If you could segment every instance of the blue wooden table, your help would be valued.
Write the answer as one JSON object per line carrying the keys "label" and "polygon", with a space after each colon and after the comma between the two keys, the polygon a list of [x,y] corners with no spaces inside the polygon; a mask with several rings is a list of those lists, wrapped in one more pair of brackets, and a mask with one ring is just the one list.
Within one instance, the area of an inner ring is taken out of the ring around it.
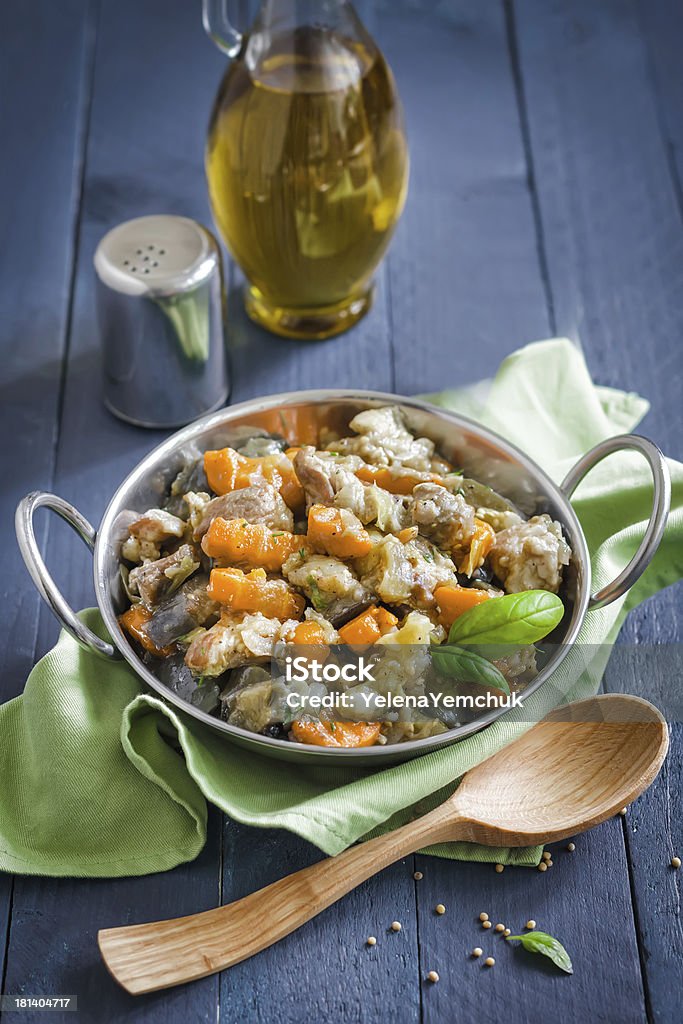
{"label": "blue wooden table", "polygon": [[[411,394],[488,376],[507,352],[529,340],[562,333],[582,343],[592,373],[601,383],[639,391],[653,402],[642,429],[675,457],[683,457],[681,342],[683,335],[683,6],[679,0],[387,0],[358,6],[393,66],[406,110],[412,157],[411,196],[381,276],[373,312],[346,337],[318,345],[280,341],[249,324],[241,310],[233,272],[229,323],[234,401],[291,388],[356,385]],[[253,830],[212,814],[209,842],[196,862],[159,876],[110,882],[0,877],[0,989],[11,994],[78,993],[81,1021],[232,1022],[376,1021],[636,1022],[681,1020],[683,930],[680,915],[682,873],[667,867],[672,850],[683,848],[681,725],[674,725],[671,754],[654,788],[626,814],[577,839],[575,854],[558,851],[552,871],[505,870],[420,857],[396,865],[277,946],[221,976],[134,1001],[107,976],[94,942],[97,927],[189,913],[229,901],[319,857],[318,851],[288,834]],[[198,0],[3,0],[0,4],[0,334],[3,352],[0,415],[3,424],[1,699],[19,694],[31,665],[54,641],[58,629],[28,580],[10,532],[15,502],[30,488],[54,489],[97,522],[115,485],[160,437],[114,420],[100,404],[91,254],[102,233],[121,220],[151,212],[177,212],[209,222],[201,157],[208,112],[224,63],[202,34]],[[570,947],[576,972],[569,978],[510,951],[488,972],[466,956],[480,938],[474,921],[482,910],[518,929],[531,916]],[[57,577],[75,606],[93,604],[88,556],[64,529],[45,520],[42,539]],[[681,642],[681,588],[672,588],[633,613],[624,631],[629,641]],[[384,930],[394,918],[403,923],[401,934],[385,941]],[[372,954],[361,943],[371,932],[381,937]],[[442,900],[449,912],[437,920],[432,907]],[[439,970],[439,985],[424,981],[429,969]]]}

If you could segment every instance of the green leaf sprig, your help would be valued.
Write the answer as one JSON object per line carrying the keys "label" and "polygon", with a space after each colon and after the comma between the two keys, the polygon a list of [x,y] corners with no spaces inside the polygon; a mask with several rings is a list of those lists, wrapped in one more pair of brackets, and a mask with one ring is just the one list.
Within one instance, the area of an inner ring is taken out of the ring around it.
{"label": "green leaf sprig", "polygon": [[524,949],[533,953],[539,953],[549,958],[559,968],[569,974],[573,974],[573,968],[571,960],[566,950],[560,942],[549,934],[541,931],[531,931],[523,934],[506,936],[507,941],[520,941]]}
{"label": "green leaf sprig", "polygon": [[507,681],[499,669],[484,657],[460,647],[452,645],[434,646],[430,650],[431,656],[437,670],[441,675],[450,677],[462,682],[469,682],[501,690],[505,694],[510,694],[510,689]]}
{"label": "green leaf sprig", "polygon": [[532,644],[542,639],[558,625],[564,613],[564,606],[559,596],[543,590],[532,590],[514,594],[509,594],[486,601],[467,610],[454,621],[449,632],[448,643],[459,646],[489,644]]}

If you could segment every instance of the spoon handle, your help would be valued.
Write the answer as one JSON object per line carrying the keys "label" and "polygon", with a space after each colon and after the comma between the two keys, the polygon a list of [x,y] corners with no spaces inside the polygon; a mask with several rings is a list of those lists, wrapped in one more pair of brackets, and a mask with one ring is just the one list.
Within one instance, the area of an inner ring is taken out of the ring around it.
{"label": "spoon handle", "polygon": [[102,930],[98,931],[98,943],[109,972],[129,993],[138,994],[158,990],[210,975],[250,957],[292,932],[370,877],[397,860],[429,844],[458,838],[458,815],[447,801],[424,816],[398,829],[356,846],[299,871],[226,906],[176,919]]}

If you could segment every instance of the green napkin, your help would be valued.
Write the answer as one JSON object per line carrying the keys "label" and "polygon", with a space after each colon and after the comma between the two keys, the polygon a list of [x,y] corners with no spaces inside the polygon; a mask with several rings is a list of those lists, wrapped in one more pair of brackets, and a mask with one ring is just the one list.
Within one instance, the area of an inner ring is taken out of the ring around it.
{"label": "green napkin", "polygon": [[[558,703],[593,693],[598,687],[608,650],[627,609],[683,575],[683,466],[672,462],[673,506],[665,538],[651,566],[625,600],[589,614],[579,640],[601,645],[602,655],[585,671],[572,651],[549,684],[525,701],[524,722],[513,712],[480,733],[450,747],[380,772],[342,767],[308,768],[273,761],[231,745],[216,733],[141,690],[139,681],[124,663],[108,664],[84,652],[65,634],[31,672],[23,695],[0,708],[0,869],[45,875],[116,876],[157,872],[196,857],[205,842],[207,799],[238,821],[254,826],[290,829],[332,855],[365,836],[399,824],[425,811],[453,790],[462,774],[529,728],[529,718],[540,717]],[[434,395],[431,400],[474,417],[523,448],[558,480],[586,449],[606,437],[632,429],[649,408],[644,398],[594,386],[579,351],[563,338],[529,345],[507,358],[488,386]],[[643,533],[652,501],[648,470],[636,455],[612,456],[591,473],[577,493],[575,504],[592,553],[596,587],[612,579],[632,554]],[[539,862],[540,848],[521,850],[488,849],[458,842],[428,851],[455,858],[530,865]],[[98,613],[91,609],[82,615],[93,630],[104,632]]]}

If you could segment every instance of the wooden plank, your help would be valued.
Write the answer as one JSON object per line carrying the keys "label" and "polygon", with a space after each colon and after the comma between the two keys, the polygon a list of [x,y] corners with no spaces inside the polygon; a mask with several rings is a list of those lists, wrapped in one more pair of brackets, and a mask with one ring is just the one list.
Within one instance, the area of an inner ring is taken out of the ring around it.
{"label": "wooden plank", "polygon": [[[221,977],[221,1020],[236,1022],[274,1019],[289,1024],[322,1019],[367,1024],[386,1018],[406,1024],[420,1020],[417,930],[412,858],[406,859],[374,878],[273,947],[223,973]],[[249,829],[227,820],[224,831],[224,902],[242,897],[249,892],[318,860],[321,855],[313,847],[287,832]],[[393,920],[401,921],[402,930],[395,934],[390,927]],[[377,946],[368,948],[366,940],[371,934],[377,938]]]}
{"label": "wooden plank", "polygon": [[[395,866],[279,944],[221,975],[219,1018],[223,1021],[279,1020],[293,1023],[322,1017],[361,1022],[377,1020],[387,1010],[405,1022],[419,1019],[415,899],[409,870],[404,866]],[[369,315],[349,333],[327,342],[293,342],[275,338],[251,324],[243,312],[238,286],[232,290],[229,320],[234,375],[232,401],[237,401],[260,394],[306,387],[369,387],[380,390],[393,390],[390,311],[385,269],[380,273],[375,304]],[[227,903],[319,858],[315,848],[289,833],[251,829],[226,820],[224,828],[224,858],[222,902]],[[388,931],[389,923],[399,917],[404,925],[400,936]],[[372,951],[363,944],[368,935],[375,934],[379,943]],[[241,24],[250,23],[245,13]]]}
{"label": "wooden plank", "polygon": [[[597,5],[587,0],[546,3],[541,0],[518,0],[515,10],[530,133],[558,332],[581,338],[592,373],[602,384],[636,389],[671,415],[680,407],[679,345],[683,326],[683,305],[680,300],[680,267],[683,262],[683,234],[647,64],[647,56],[632,0]],[[683,451],[683,436],[671,438],[670,455],[680,458]],[[644,433],[652,432],[652,412],[643,425]]]}
{"label": "wooden plank", "polygon": [[[119,480],[159,436],[122,425],[102,409],[99,392],[99,359],[93,304],[92,253],[99,238],[114,222],[156,210],[186,213],[207,219],[201,164],[204,127],[217,64],[203,37],[197,8],[186,4],[115,2],[104,3],[100,22],[67,377],[55,481],[55,490],[71,499],[96,523]],[[107,975],[94,939],[98,926],[178,914],[217,904],[220,882],[220,816],[214,814],[208,847],[197,861],[167,874],[112,882],[17,878],[6,978],[6,991],[77,992],[82,1004],[81,1016],[87,1021],[124,1019],[202,1021],[215,1018],[218,987],[215,978],[143,1001],[133,1001]],[[50,529],[49,560],[74,605],[92,604],[90,559],[69,530]],[[40,624],[40,648],[52,644],[57,628],[46,611]]]}
{"label": "wooden plank", "polygon": [[[663,127],[671,129],[679,93],[668,91],[664,120],[658,114],[646,48],[634,4],[555,3],[551,6],[532,0],[518,0],[515,7],[530,134],[559,332],[580,334],[590,367],[601,382],[638,390],[654,403],[641,429],[678,458],[682,447],[681,372],[678,354],[683,317],[679,286],[683,236],[675,179]],[[674,728],[668,761],[651,791],[628,814],[624,822],[631,883],[639,930],[647,1009],[651,1019],[664,1021],[677,1018],[676,994],[683,983],[683,968],[674,951],[680,943],[681,922],[677,878],[666,864],[675,846],[681,843],[679,794],[683,748],[680,727]],[[683,588],[679,585],[657,596],[630,616],[622,635],[623,643],[680,643],[680,612]],[[651,42],[666,89],[673,90],[671,48],[681,20],[661,16],[669,8],[660,3],[654,12],[646,3]],[[657,680],[630,680],[608,670],[606,687],[657,693]]]}
{"label": "wooden plank", "polygon": [[523,343],[552,334],[544,288],[523,144],[508,53],[503,5],[450,0],[424,12],[413,3],[381,4],[377,24],[378,37],[393,68],[404,103],[412,159],[410,191],[405,213],[389,257],[389,270],[397,387],[399,393],[437,390],[491,375],[502,357]]}
{"label": "wooden plank", "polygon": [[[564,844],[553,845],[553,867],[544,873],[528,868],[507,868],[499,875],[492,865],[452,865],[435,858],[418,857],[418,866],[425,876],[418,884],[424,1021],[448,1020],[448,1010],[457,992],[459,1020],[495,1019],[495,1007],[505,1007],[505,1021],[582,1020],[639,1024],[645,1019],[640,974],[632,968],[638,957],[628,886],[614,885],[614,875],[627,876],[626,859],[619,820],[613,819],[592,832],[576,838],[576,852],[568,853]],[[500,922],[519,935],[530,918],[536,920],[538,929],[554,934],[567,948],[575,970],[570,978],[540,956],[534,956],[506,942],[493,928],[484,931],[478,919],[481,911],[488,913],[493,925]],[[436,986],[425,979],[429,970],[436,970],[441,978]],[[447,909],[443,917],[435,914],[436,903],[443,903]],[[476,946],[484,951],[480,960],[470,956]],[[482,961],[492,955],[496,966],[488,969]]]}
{"label": "wooden plank", "polygon": [[[55,487],[96,523],[114,487],[159,437],[114,421],[101,407],[97,386],[98,360],[93,302],[91,257],[99,237],[113,224],[128,217],[156,211],[179,212],[208,222],[202,162],[205,123],[223,62],[204,38],[196,10],[185,3],[106,3],[102,11],[89,143],[69,367]],[[97,925],[179,914],[215,903],[218,897],[220,844],[214,832],[200,861],[170,874],[140,880],[46,884],[29,879],[19,880],[8,977],[15,985],[23,978],[39,991],[65,991],[71,976],[63,955],[39,957],[42,940],[36,937],[35,921],[38,913],[46,923],[44,935],[67,942],[70,961],[88,965],[87,978],[76,978],[87,1018],[96,1019],[96,994],[105,992],[109,1020],[134,1011],[152,1019],[202,1020],[216,1014],[218,980],[213,978],[173,994],[134,1004],[106,978],[92,941]],[[375,387],[388,388],[391,381],[386,313],[381,293],[373,312],[353,334],[328,345],[298,346],[269,337],[251,327],[233,300],[229,325],[235,365],[235,399],[292,387],[357,383],[357,367],[372,377]],[[67,530],[53,530],[50,539],[50,560],[65,591],[76,606],[92,603],[89,558]],[[270,1005],[264,995],[262,1012],[279,1013],[279,979],[291,970],[289,963],[279,958],[270,975],[273,986]],[[42,616],[39,647],[46,649],[53,641],[57,630],[49,614]],[[254,838],[245,862],[256,886],[261,874],[254,866],[259,846]],[[226,992],[224,1011],[229,1020],[240,1010],[242,997]],[[361,961],[348,983],[361,988]],[[300,856],[310,855],[310,848],[299,842]],[[28,972],[28,954],[40,966]],[[76,896],[82,911],[72,912]],[[403,941],[410,942],[408,926]]]}
{"label": "wooden plank", "polygon": [[[0,516],[7,530],[2,552],[2,597],[5,614],[0,625],[0,701],[18,695],[34,659],[39,598],[24,568],[10,530],[15,506],[28,489],[51,486],[54,463],[62,360],[64,350],[73,260],[74,220],[77,210],[88,91],[88,75],[93,42],[86,17],[87,0],[67,0],[57,8],[47,0],[39,0],[29,9],[18,0],[7,0],[0,9],[0,92],[7,101],[0,104],[0,133],[7,158],[0,161],[0,191],[5,199],[0,210],[0,322],[2,326],[3,376],[0,405],[0,428],[5,439],[3,485],[0,495]],[[3,975],[12,893],[12,877],[3,874],[0,878],[0,979]]]}
{"label": "wooden plank", "polygon": [[683,120],[681,116],[683,109],[683,77],[680,73],[680,55],[683,48],[683,7],[675,0],[639,0],[638,11],[648,44],[662,130],[677,191],[679,202],[683,210]]}

